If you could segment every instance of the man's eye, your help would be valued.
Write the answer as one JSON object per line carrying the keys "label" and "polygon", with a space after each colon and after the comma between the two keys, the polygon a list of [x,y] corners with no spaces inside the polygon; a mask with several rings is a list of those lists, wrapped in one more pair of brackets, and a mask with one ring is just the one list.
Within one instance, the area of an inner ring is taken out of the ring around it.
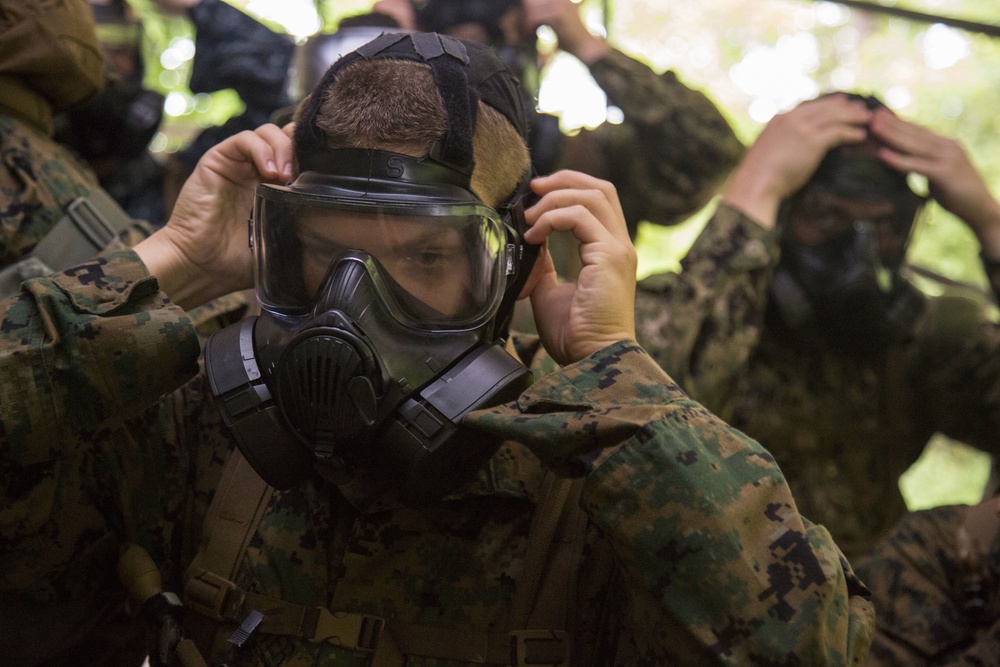
{"label": "man's eye", "polygon": [[423,253],[418,255],[417,256],[417,260],[421,263],[425,265],[431,265],[438,264],[442,261],[443,257],[441,254],[435,253]]}
{"label": "man's eye", "polygon": [[408,253],[408,260],[420,266],[433,266],[442,265],[453,260],[456,253],[449,249],[445,248],[425,248],[423,249],[415,249]]}

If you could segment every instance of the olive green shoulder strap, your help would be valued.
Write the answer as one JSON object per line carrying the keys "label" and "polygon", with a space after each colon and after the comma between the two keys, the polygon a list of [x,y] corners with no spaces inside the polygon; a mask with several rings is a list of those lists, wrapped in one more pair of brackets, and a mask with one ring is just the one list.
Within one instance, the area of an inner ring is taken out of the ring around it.
{"label": "olive green shoulder strap", "polygon": [[230,456],[205,519],[201,544],[198,552],[185,574],[183,601],[186,610],[196,612],[200,619],[188,613],[184,633],[202,647],[216,646],[219,622],[236,620],[243,621],[244,594],[234,582],[240,561],[261,520],[264,512],[274,492],[273,488],[266,484],[237,449]]}
{"label": "olive green shoulder strap", "polygon": [[109,245],[114,238],[134,222],[113,198],[101,188],[94,188],[87,196],[77,198],[67,206],[65,214],[26,257],[0,270],[0,298],[16,293],[23,281],[66,269],[91,259]]}
{"label": "olive green shoulder strap", "polygon": [[186,635],[213,656],[226,647],[218,629],[221,623],[242,624],[228,641],[237,645],[252,632],[294,636],[311,642],[327,642],[356,651],[370,651],[375,667],[402,666],[405,654],[489,664],[518,665],[540,664],[569,665],[571,629],[566,623],[575,604],[576,578],[582,553],[587,517],[578,503],[584,480],[569,480],[546,474],[537,510],[530,529],[524,567],[515,592],[509,634],[412,626],[359,613],[331,611],[323,607],[306,607],[243,591],[233,582],[240,562],[273,493],[238,452],[232,453],[206,519],[201,549],[186,574],[183,599],[189,621],[185,626]]}
{"label": "olive green shoulder strap", "polygon": [[568,622],[576,603],[576,579],[582,554],[587,517],[579,504],[584,480],[560,478],[550,472],[545,477],[539,506],[530,529],[524,567],[515,592],[511,623],[512,646],[527,664],[560,664],[557,658],[562,657],[562,664],[568,664],[573,629]]}

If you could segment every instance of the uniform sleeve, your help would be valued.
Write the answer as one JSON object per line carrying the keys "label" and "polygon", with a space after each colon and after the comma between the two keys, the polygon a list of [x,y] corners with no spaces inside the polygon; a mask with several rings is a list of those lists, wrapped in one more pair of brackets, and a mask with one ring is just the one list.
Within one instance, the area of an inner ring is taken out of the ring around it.
{"label": "uniform sleeve", "polygon": [[0,304],[3,319],[0,328],[0,418],[6,455],[21,456],[32,450],[44,451],[48,443],[58,443],[68,433],[99,429],[112,420],[128,419],[196,374],[199,349],[196,333],[185,312],[168,301],[136,255],[130,249],[106,252],[95,260],[50,277],[26,281],[20,294]]}
{"label": "uniform sleeve", "polygon": [[763,229],[732,207],[721,204],[682,262],[680,273],[663,273],[639,282],[636,294],[636,331],[638,341],[659,365],[692,395],[717,410],[724,404],[737,373],[746,366],[748,357],[759,341],[763,323],[768,284],[778,257],[776,234]]}
{"label": "uniform sleeve", "polygon": [[994,592],[1000,571],[1000,523],[997,518],[997,499],[978,506],[943,506],[910,513],[893,528],[858,565],[858,570],[871,585],[873,601],[879,610],[878,622],[868,663],[874,667],[916,667],[936,665],[982,665],[994,663],[1000,651],[1000,602]]}
{"label": "uniform sleeve", "polygon": [[622,110],[624,118],[620,124],[606,123],[567,139],[565,166],[596,175],[615,183],[629,226],[633,233],[638,222],[644,220],[663,225],[675,224],[684,220],[709,202],[743,154],[744,148],[720,110],[706,95],[683,84],[671,70],[658,75],[646,65],[616,50],[591,66],[591,73],[607,95],[609,102]]}
{"label": "uniform sleeve", "polygon": [[637,344],[626,340],[542,378],[513,404],[472,414],[470,424],[523,442],[550,467],[565,474],[587,477],[581,502],[593,522],[612,544],[628,588],[630,621],[644,664],[860,664],[869,648],[875,618],[867,592],[825,529],[801,517],[780,469],[765,449],[688,398]]}
{"label": "uniform sleeve", "polygon": [[170,400],[159,400],[197,372],[198,336],[184,312],[169,302],[133,251],[115,250],[63,273],[26,282],[19,294],[0,303],[0,584],[0,619],[7,630],[0,642],[0,652],[16,664],[39,664],[109,623],[109,612],[120,607],[123,595],[114,570],[122,541],[138,541],[160,560],[166,556],[166,543],[181,539],[170,523],[184,518],[184,495],[190,480],[189,455],[174,432],[183,428],[179,408]]}

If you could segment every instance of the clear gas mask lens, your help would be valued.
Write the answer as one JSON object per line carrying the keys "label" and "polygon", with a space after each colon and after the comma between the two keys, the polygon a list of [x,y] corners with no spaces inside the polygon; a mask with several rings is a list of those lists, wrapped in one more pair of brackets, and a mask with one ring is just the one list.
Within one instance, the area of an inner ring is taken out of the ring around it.
{"label": "clear gas mask lens", "polygon": [[379,297],[398,323],[419,330],[455,330],[477,326],[494,315],[506,286],[510,264],[506,227],[497,213],[485,205],[468,202],[418,204],[399,204],[302,194],[274,186],[259,187],[254,214],[254,226],[258,296],[265,308],[291,317],[312,312],[336,286],[328,285],[328,273],[345,256],[363,257]]}

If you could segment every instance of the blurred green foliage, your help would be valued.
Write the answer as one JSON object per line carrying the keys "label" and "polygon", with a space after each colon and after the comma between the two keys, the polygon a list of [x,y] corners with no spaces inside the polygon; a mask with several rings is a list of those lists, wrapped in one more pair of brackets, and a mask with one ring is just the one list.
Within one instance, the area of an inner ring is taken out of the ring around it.
{"label": "blurred green foliage", "polygon": [[[774,50],[794,61],[771,73],[777,80],[790,72],[804,74],[815,84],[817,93],[835,89],[847,89],[879,95],[905,117],[961,141],[995,193],[1000,191],[1000,117],[994,111],[1000,101],[1000,40],[972,33],[860,11],[843,12],[847,21],[825,26],[817,17],[836,13],[834,4],[801,0],[721,0],[700,4],[678,2],[662,5],[652,0],[632,0],[614,11],[613,34],[626,39],[626,51],[644,53],[656,67],[676,69],[684,79],[715,98],[748,144],[763,126],[748,113],[758,99],[732,81],[734,68],[771,45],[787,44],[808,33],[814,41],[816,62],[796,69],[794,59],[803,49]],[[911,260],[949,277],[983,284],[984,278],[977,258],[978,246],[966,226],[935,205],[929,206],[911,247]],[[676,267],[676,260],[685,252],[706,218],[703,214],[675,229],[644,229],[639,241],[641,275]],[[994,0],[912,0],[895,4],[921,11],[979,20],[996,15]],[[931,67],[931,33],[967,53],[949,67]],[[909,102],[897,107],[891,102],[901,97]],[[680,41],[676,34],[689,36]]]}

